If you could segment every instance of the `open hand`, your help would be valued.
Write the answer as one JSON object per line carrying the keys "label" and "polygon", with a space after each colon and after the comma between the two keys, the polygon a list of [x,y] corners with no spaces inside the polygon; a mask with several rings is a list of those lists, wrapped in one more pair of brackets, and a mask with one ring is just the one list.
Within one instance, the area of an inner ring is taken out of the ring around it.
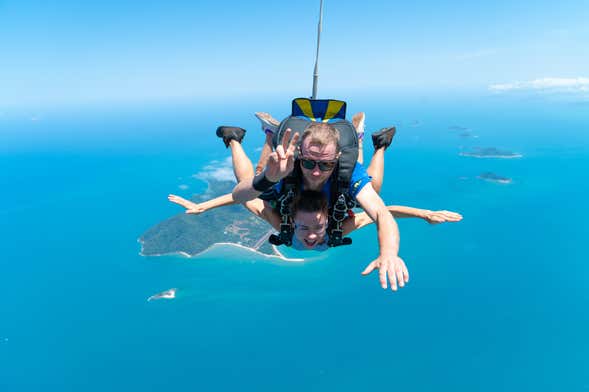
{"label": "open hand", "polygon": [[379,257],[370,263],[362,273],[362,275],[369,275],[373,270],[378,269],[379,271],[379,280],[383,289],[387,289],[387,275],[392,290],[396,291],[398,286],[403,287],[409,280],[409,275],[408,270],[403,260],[399,256],[389,257],[381,255]]}
{"label": "open hand", "polygon": [[281,143],[276,148],[274,152],[269,155],[265,171],[265,175],[268,180],[274,182],[278,182],[289,174],[294,169],[294,156],[299,138],[299,134],[295,133],[291,140],[290,136],[292,131],[288,128],[284,134]]}
{"label": "open hand", "polygon": [[433,224],[437,224],[445,222],[456,222],[462,220],[462,215],[458,213],[450,211],[442,210],[440,211],[430,211],[426,213],[424,218],[428,223]]}
{"label": "open hand", "polygon": [[207,210],[200,205],[185,199],[181,197],[176,195],[170,194],[168,196],[168,200],[174,203],[182,206],[186,209],[185,214],[199,214]]}

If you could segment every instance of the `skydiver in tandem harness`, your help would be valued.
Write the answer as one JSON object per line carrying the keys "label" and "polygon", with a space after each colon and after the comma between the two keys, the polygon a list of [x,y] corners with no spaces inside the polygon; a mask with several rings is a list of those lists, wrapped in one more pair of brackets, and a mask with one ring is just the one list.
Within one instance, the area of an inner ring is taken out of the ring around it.
{"label": "skydiver in tandem harness", "polygon": [[[280,194],[278,201],[280,205],[281,227],[278,236],[272,237],[272,243],[291,245],[294,228],[292,222],[292,214],[287,207],[302,187],[309,190],[329,191],[330,212],[327,233],[329,237],[327,241],[330,247],[350,244],[351,240],[343,236],[342,224],[347,214],[357,202],[377,225],[380,252],[378,257],[363,271],[366,275],[378,267],[381,286],[387,288],[387,273],[392,289],[397,289],[397,283],[402,287],[408,280],[408,271],[402,259],[398,257],[399,243],[399,232],[396,223],[382,200],[371,186],[369,177],[361,165],[357,167],[358,149],[358,141],[356,133],[350,122],[345,120],[345,102],[333,100],[317,100],[318,62],[322,24],[323,4],[321,0],[317,40],[317,47],[313,79],[312,100],[294,99],[292,115],[281,123],[274,141],[275,150],[269,157],[266,169],[254,178],[241,181],[234,190],[233,197],[237,202],[246,202],[273,188],[276,194]],[[335,139],[319,139],[304,137],[300,150],[300,157],[295,164],[298,136],[317,123],[317,129],[325,129],[325,135],[336,133]]]}
{"label": "skydiver in tandem harness", "polygon": [[[364,276],[378,268],[381,286],[387,289],[387,276],[393,291],[408,282],[409,274],[404,262],[398,255],[399,247],[399,230],[392,215],[421,217],[433,223],[460,220],[461,215],[445,211],[435,212],[404,207],[387,207],[373,187],[370,175],[358,162],[359,146],[357,130],[345,117],[346,103],[338,100],[317,100],[318,59],[322,14],[322,0],[321,6],[312,99],[300,98],[293,100],[291,116],[282,121],[264,148],[256,176],[249,159],[245,154],[240,144],[246,131],[237,127],[219,127],[216,134],[224,140],[226,147],[231,148],[234,170],[238,183],[231,195],[225,195],[200,205],[204,209],[241,202],[253,213],[268,221],[279,233],[270,237],[270,241],[275,245],[293,246],[300,249],[320,249],[351,244],[351,239],[344,236],[351,231],[373,222],[377,225],[379,256],[363,270]],[[395,132],[394,128],[386,128],[372,135],[376,151],[370,166],[373,172],[376,188],[380,190],[384,168],[384,151],[390,143]],[[187,213],[198,212],[200,206],[174,195],[170,195],[169,200],[187,208]],[[352,208],[357,204],[366,212],[353,215]],[[269,143],[271,138],[274,150],[270,152]],[[263,122],[269,119],[258,116]],[[267,165],[261,171],[265,160]]]}
{"label": "skydiver in tandem harness", "polygon": [[[303,134],[300,151],[311,151],[307,154],[300,152],[301,157],[315,158],[311,165],[301,159],[295,164],[299,165],[301,188],[292,187],[292,200],[279,199],[285,194],[279,182],[261,196],[264,200],[256,197],[243,203],[248,210],[266,221],[283,235],[288,229],[292,247],[301,250],[325,250],[329,248],[330,229],[329,221],[334,213],[334,209],[329,209],[328,196],[332,193],[328,183],[330,178],[336,176],[336,157],[342,160],[338,145],[339,133],[328,123],[311,122]],[[368,184],[372,189],[381,190],[384,167],[384,152],[391,143],[395,128],[386,128],[372,135],[375,151],[367,171],[360,165],[353,165],[366,175],[357,176],[351,187],[353,196],[359,195]],[[245,135],[245,130],[237,127],[218,127],[217,134],[231,151],[234,171],[237,181],[243,186],[253,185],[254,171],[251,161],[245,153],[241,144]],[[463,219],[459,214],[448,211],[434,211],[401,206],[387,206],[386,215],[397,217],[414,217],[421,218],[431,223],[454,222]],[[188,214],[199,214],[214,208],[239,202],[230,193],[202,203],[197,204],[175,195],[170,195],[169,200],[186,208]],[[350,214],[346,213],[339,228],[343,238],[352,231],[374,222],[366,212]],[[269,156],[265,174],[279,163],[278,153],[281,149],[294,156],[297,137],[289,141],[289,137],[285,130],[285,137],[282,144]],[[276,121],[266,114],[257,113],[258,117],[262,120],[262,129],[268,134],[277,134]],[[395,272],[388,272],[392,290],[405,284],[408,277],[405,267],[400,280]],[[356,115],[355,127],[360,135],[363,133],[364,114]],[[322,160],[313,154],[316,149],[335,153]],[[373,262],[364,270],[365,275],[379,267]],[[381,283],[386,288],[386,281],[382,282],[383,267],[380,265]],[[306,185],[306,178],[311,178],[312,183],[310,187]],[[275,244],[280,240],[280,234],[272,239]],[[296,168],[293,159],[292,166]],[[254,189],[255,194],[261,194]],[[287,215],[280,213],[287,211]]]}
{"label": "skydiver in tandem harness", "polygon": [[[295,99],[291,116],[283,120],[275,135],[275,151],[269,156],[265,170],[254,177],[239,181],[233,192],[233,198],[236,202],[243,203],[259,197],[263,199],[268,207],[277,209],[281,218],[279,234],[270,238],[274,245],[293,245],[294,221],[290,205],[303,190],[317,191],[326,195],[328,202],[328,225],[322,242],[324,246],[332,247],[350,244],[352,239],[344,237],[343,223],[347,217],[352,217],[351,210],[357,204],[364,210],[370,219],[376,223],[380,251],[378,256],[362,273],[367,274],[378,268],[382,288],[387,288],[387,274],[392,290],[404,285],[410,276],[402,259],[398,256],[399,244],[399,233],[397,225],[384,203],[372,186],[370,177],[362,165],[358,164],[358,141],[356,131],[352,124],[345,119],[345,105],[344,101]],[[377,149],[386,148],[392,139],[393,129],[384,129],[374,140],[379,141],[381,135],[384,143],[374,145]],[[315,243],[302,243],[303,247]],[[297,145],[301,134],[301,146]]]}

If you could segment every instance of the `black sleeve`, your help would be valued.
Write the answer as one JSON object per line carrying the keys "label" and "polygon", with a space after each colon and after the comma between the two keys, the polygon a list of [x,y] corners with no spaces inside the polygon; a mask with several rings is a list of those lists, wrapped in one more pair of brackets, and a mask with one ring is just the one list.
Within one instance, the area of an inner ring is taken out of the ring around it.
{"label": "black sleeve", "polygon": [[279,197],[278,191],[277,191],[274,186],[259,195],[258,198],[265,201],[277,201]]}

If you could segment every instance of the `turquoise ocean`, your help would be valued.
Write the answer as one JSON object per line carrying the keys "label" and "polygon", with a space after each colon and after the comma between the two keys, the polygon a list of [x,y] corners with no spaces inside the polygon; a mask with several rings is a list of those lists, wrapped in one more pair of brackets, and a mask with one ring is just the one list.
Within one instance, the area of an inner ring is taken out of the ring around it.
{"label": "turquoise ocean", "polygon": [[[401,232],[401,253],[411,274],[409,285],[397,292],[381,290],[376,273],[366,278],[359,274],[378,253],[375,227],[364,228],[353,235],[354,244],[313,256],[308,262],[295,264],[261,257],[236,249],[220,248],[194,259],[177,256],[142,257],[137,239],[145,230],[183,210],[167,201],[169,192],[187,197],[204,192],[207,184],[191,176],[212,162],[225,160],[230,154],[213,134],[218,125],[239,125],[249,130],[243,145],[255,160],[263,138],[253,111],[268,111],[280,118],[288,115],[290,97],[203,104],[153,105],[111,108],[95,107],[27,113],[5,110],[0,118],[0,391],[240,391],[357,391],[370,389],[420,391],[589,391],[589,267],[584,249],[588,239],[589,104],[568,101],[489,96],[457,99],[427,98],[407,100],[348,97],[348,113],[366,111],[368,132],[396,124],[399,132],[387,153],[383,198],[387,203],[456,211],[465,216],[462,222],[431,226],[421,220],[398,220]],[[521,153],[520,159],[478,159],[458,155],[478,145]],[[145,301],[149,296],[172,287],[179,289],[175,300]],[[512,184],[497,184],[476,178],[485,171],[513,179]],[[373,149],[366,143],[367,159]]]}

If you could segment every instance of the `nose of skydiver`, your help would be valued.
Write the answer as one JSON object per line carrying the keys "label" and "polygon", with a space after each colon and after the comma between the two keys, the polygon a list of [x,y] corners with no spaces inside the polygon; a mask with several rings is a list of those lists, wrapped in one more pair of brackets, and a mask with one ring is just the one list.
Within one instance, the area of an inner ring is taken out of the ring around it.
{"label": "nose of skydiver", "polygon": [[307,239],[312,240],[314,240],[318,238],[318,237],[317,233],[313,232],[312,232],[307,235]]}

